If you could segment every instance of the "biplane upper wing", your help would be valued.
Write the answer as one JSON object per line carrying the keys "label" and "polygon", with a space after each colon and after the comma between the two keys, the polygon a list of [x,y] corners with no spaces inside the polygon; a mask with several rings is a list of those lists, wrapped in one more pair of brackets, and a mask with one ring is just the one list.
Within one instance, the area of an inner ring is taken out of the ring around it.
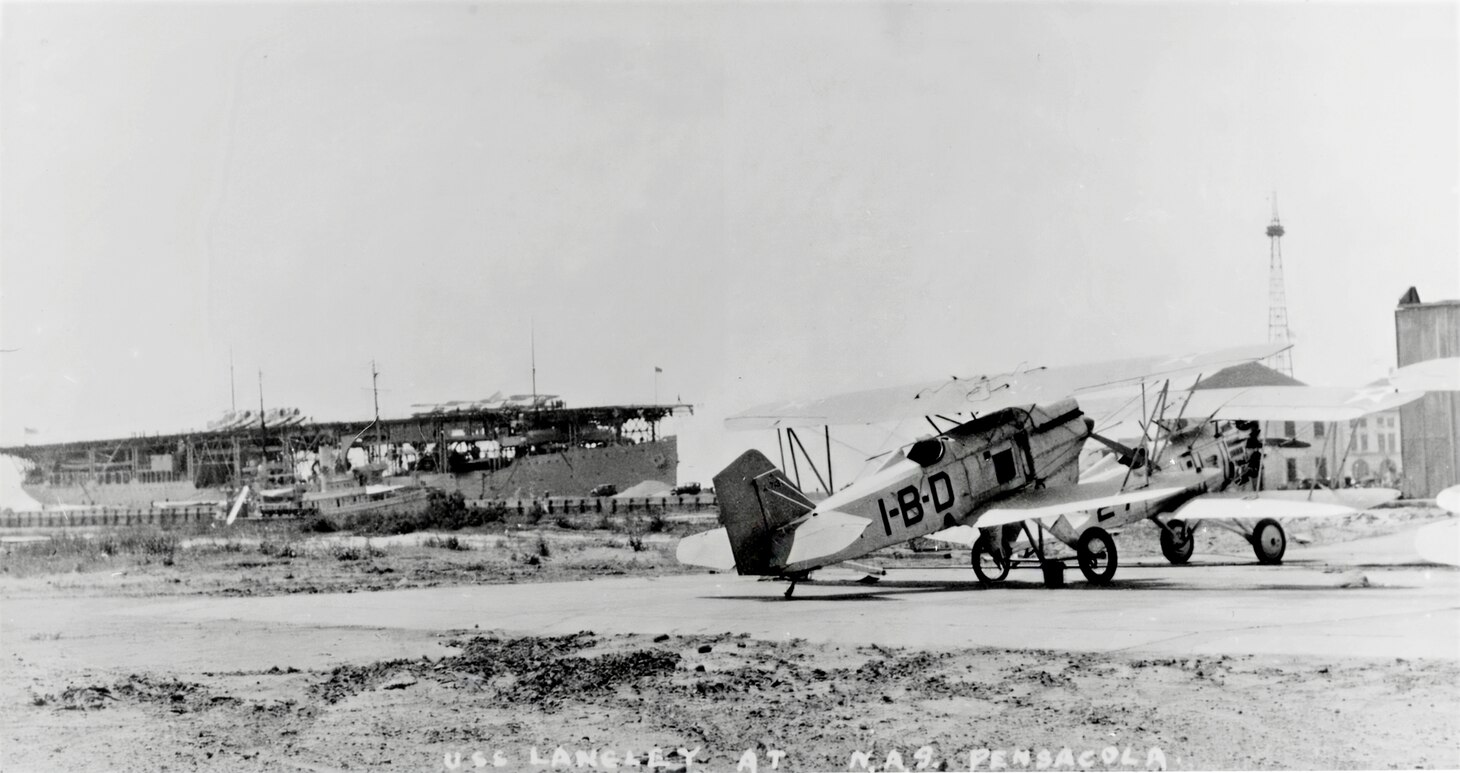
{"label": "biplane upper wing", "polygon": [[1053,402],[1082,394],[1200,373],[1209,373],[1234,364],[1263,359],[1287,348],[1289,344],[1263,344],[1195,354],[1136,358],[1109,362],[1051,368],[1042,367],[1016,372],[945,380],[848,393],[829,397],[800,401],[780,401],[757,406],[725,419],[726,428],[738,430],[809,427],[813,426],[869,424],[935,415],[982,414],[1009,407]]}
{"label": "biplane upper wing", "polygon": [[1460,391],[1460,358],[1444,358],[1418,363],[1398,369],[1393,375],[1362,387],[1262,386],[1216,389],[1193,389],[1184,396],[1171,398],[1171,404],[1183,406],[1183,415],[1189,418],[1208,417],[1215,419],[1270,421],[1346,421],[1399,407],[1421,398],[1428,391]]}

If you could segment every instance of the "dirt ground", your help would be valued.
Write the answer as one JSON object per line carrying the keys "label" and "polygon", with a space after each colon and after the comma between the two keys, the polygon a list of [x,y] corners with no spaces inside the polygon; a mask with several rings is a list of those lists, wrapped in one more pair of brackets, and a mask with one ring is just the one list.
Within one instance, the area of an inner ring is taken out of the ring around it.
{"label": "dirt ground", "polygon": [[610,760],[664,761],[667,769],[735,771],[749,751],[765,771],[777,753],[780,770],[861,770],[860,753],[876,768],[962,770],[1002,763],[1012,768],[1095,769],[1452,768],[1460,764],[1460,728],[1453,701],[1460,670],[1456,663],[1239,657],[1172,659],[1027,650],[902,650],[749,640],[729,634],[700,637],[597,636],[589,632],[553,638],[508,638],[472,631],[442,635],[435,655],[307,668],[292,666],[287,651],[268,670],[137,674],[92,669],[45,674],[22,663],[9,663],[1,708],[6,770],[441,770],[474,768],[473,755],[511,770],[566,768],[606,769]]}
{"label": "dirt ground", "polygon": [[673,559],[676,532],[632,535],[613,531],[574,531],[549,528],[492,532],[430,532],[395,536],[307,535],[279,529],[255,533],[182,536],[171,550],[165,546],[129,552],[44,555],[45,542],[28,543],[0,553],[0,598],[38,598],[58,596],[160,596],[193,594],[239,596],[365,591],[462,584],[544,582],[627,575],[666,574],[694,571]]}
{"label": "dirt ground", "polygon": [[[1460,661],[1240,655],[1176,658],[1126,652],[1086,653],[1000,648],[911,649],[749,638],[741,634],[520,636],[485,630],[434,632],[314,627],[239,621],[161,625],[138,632],[115,623],[70,620],[5,634],[0,693],[0,769],[10,771],[95,770],[602,770],[623,768],[659,770],[1282,769],[1460,768]],[[159,595],[251,595],[573,579],[605,574],[681,572],[672,559],[673,535],[656,535],[637,551],[612,535],[551,531],[544,534],[462,534],[455,549],[440,546],[446,534],[367,539],[333,535],[292,540],[281,555],[279,539],[193,536],[166,561],[116,557],[116,564],[82,571],[24,571],[13,561],[0,576],[0,599],[83,597],[94,608]],[[1295,531],[1316,545],[1386,534],[1436,519],[1435,512],[1372,513]],[[1246,546],[1214,531],[1201,549],[1240,555]],[[115,650],[146,648],[148,667],[126,666]],[[1134,554],[1154,540],[1125,539]]]}

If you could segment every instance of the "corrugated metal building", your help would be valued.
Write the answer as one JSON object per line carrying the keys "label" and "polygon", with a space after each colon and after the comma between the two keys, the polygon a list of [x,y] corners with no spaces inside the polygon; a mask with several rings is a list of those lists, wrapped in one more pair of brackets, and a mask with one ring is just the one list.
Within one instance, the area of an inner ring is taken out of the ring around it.
{"label": "corrugated metal building", "polygon": [[[1460,481],[1460,392],[1437,392],[1400,408],[1402,467],[1401,493],[1407,498],[1431,498],[1443,489]],[[1423,303],[1412,287],[1401,299],[1395,313],[1398,363],[1401,367],[1437,358],[1460,357],[1460,299]]]}

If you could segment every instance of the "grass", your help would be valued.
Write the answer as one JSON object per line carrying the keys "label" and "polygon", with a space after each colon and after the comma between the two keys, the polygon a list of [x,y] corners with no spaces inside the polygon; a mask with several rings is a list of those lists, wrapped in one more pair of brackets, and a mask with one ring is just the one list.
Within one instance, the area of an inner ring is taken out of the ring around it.
{"label": "grass", "polygon": [[0,573],[24,576],[52,571],[87,571],[105,569],[118,562],[134,565],[159,564],[163,566],[173,566],[180,546],[177,534],[156,529],[129,528],[103,532],[93,536],[81,533],[64,532],[45,541],[23,543],[9,547],[0,558]]}

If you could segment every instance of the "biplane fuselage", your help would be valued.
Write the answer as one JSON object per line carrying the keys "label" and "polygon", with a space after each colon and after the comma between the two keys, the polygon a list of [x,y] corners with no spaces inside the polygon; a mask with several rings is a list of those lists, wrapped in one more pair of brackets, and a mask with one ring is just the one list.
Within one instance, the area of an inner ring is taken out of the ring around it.
{"label": "biplane fuselage", "polygon": [[[792,577],[955,527],[974,524],[980,516],[1023,491],[1069,488],[1081,482],[1080,458],[1092,426],[1073,399],[1046,406],[996,411],[917,442],[868,476],[816,504],[805,498],[783,474],[752,452],[763,467],[746,466],[749,454],[715,478],[738,573]],[[1112,530],[1168,511],[1197,493],[1227,489],[1246,460],[1244,433],[1204,422],[1164,433],[1152,467],[1179,477],[1180,486],[1157,498],[1116,504],[1041,518],[1041,528],[1060,541],[1074,546],[1084,530],[1094,525]],[[1150,473],[1144,464],[1112,455],[1093,471],[1096,477],[1120,477],[1119,489],[1145,489]],[[795,526],[812,525],[824,515],[826,522],[845,518],[854,537],[815,537]],[[834,546],[830,551],[813,547],[818,538]],[[797,551],[797,538],[814,544]],[[1012,532],[1006,544],[1019,543]]]}
{"label": "biplane fuselage", "polygon": [[872,522],[855,542],[835,554],[786,565],[783,573],[793,573],[843,561],[965,523],[1007,495],[1031,485],[1068,485],[1078,481],[1080,454],[1090,428],[1074,400],[1026,411],[1015,409],[996,412],[915,444],[871,475],[818,503],[817,511],[835,511],[865,518]]}
{"label": "biplane fuselage", "polygon": [[[849,393],[816,400],[767,403],[726,420],[727,428],[786,430],[797,447],[794,428],[982,414],[899,451],[877,471],[816,504],[759,451],[747,451],[714,477],[723,527],[681,539],[676,554],[683,563],[744,574],[803,579],[813,570],[853,559],[924,536],[972,547],[972,567],[983,584],[999,583],[1013,566],[1039,565],[1049,586],[1061,585],[1065,558],[1045,551],[1045,535],[1072,547],[1080,570],[1092,584],[1109,583],[1119,562],[1112,531],[1146,518],[1158,525],[1162,554],[1175,565],[1192,556],[1195,529],[1207,522],[1246,537],[1260,563],[1280,563],[1287,539],[1276,518],[1340,516],[1397,497],[1398,491],[1259,491],[1262,440],[1256,423],[1297,416],[1307,420],[1347,420],[1414,401],[1426,390],[1460,390],[1460,360],[1450,359],[1417,372],[1415,365],[1363,388],[1262,387],[1171,391],[1171,379],[1262,359],[1286,347],[1275,344],[1172,357],[1141,358],[1082,366],[1046,368]],[[1132,447],[1098,435],[1072,396],[1140,387],[1144,437]],[[1091,438],[1115,452],[1081,469],[1080,456]],[[1147,384],[1161,383],[1147,414]],[[1063,395],[1072,397],[1031,407],[1030,403]]]}

